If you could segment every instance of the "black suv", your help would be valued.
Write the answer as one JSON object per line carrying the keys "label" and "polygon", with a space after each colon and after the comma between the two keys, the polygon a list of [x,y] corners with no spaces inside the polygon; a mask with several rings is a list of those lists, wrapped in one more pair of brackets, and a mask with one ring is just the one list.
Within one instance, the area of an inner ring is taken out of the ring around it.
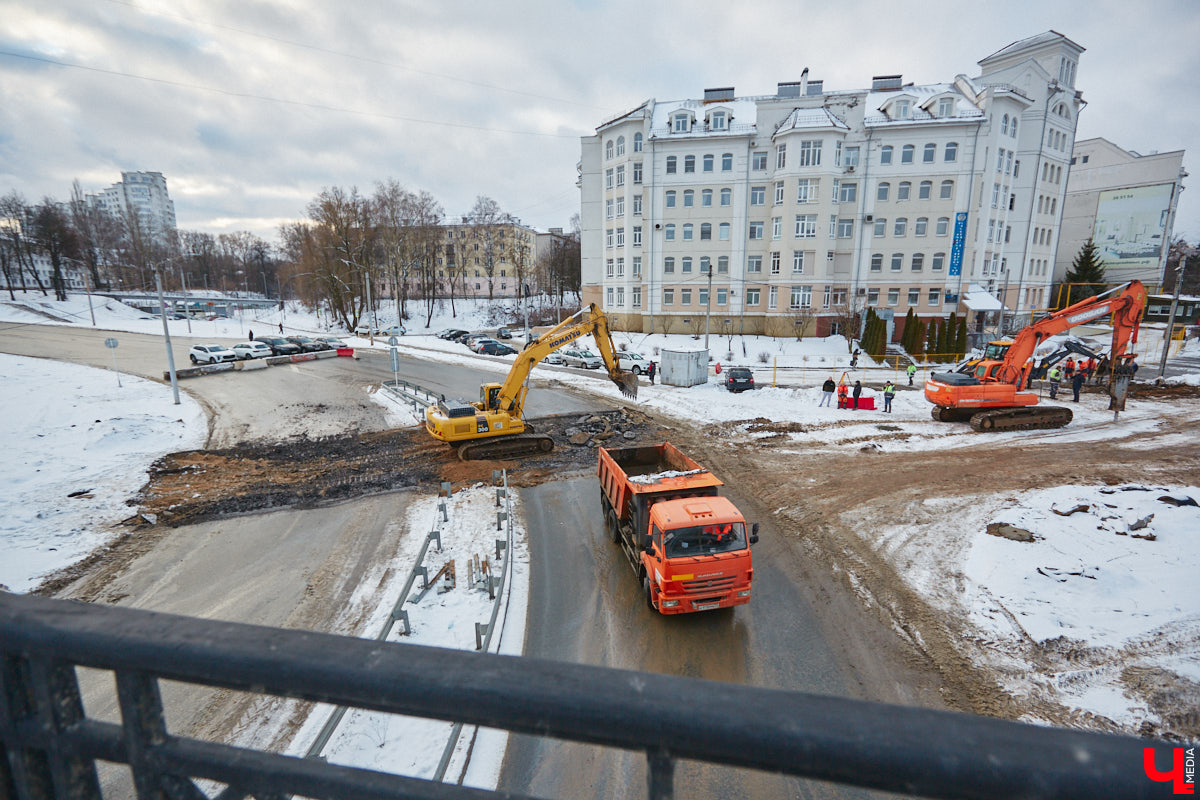
{"label": "black suv", "polygon": [[260,341],[268,345],[272,349],[272,354],[276,356],[285,355],[294,355],[300,353],[302,349],[299,345],[288,340],[282,337],[274,336],[258,336],[255,341]]}
{"label": "black suv", "polygon": [[737,393],[742,391],[756,389],[752,372],[748,367],[731,367],[726,370],[725,385],[728,391]]}

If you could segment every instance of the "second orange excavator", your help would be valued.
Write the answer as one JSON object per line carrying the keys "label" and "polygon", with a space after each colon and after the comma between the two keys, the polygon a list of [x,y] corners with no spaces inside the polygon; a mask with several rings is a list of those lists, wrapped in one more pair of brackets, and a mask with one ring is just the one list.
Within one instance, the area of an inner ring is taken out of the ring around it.
{"label": "second orange excavator", "polygon": [[1135,280],[1095,297],[1081,301],[1031,324],[1019,332],[1001,358],[980,360],[969,375],[957,372],[934,373],[925,385],[925,397],[934,404],[933,418],[940,421],[969,421],[975,431],[1056,428],[1069,424],[1073,417],[1071,410],[1064,407],[1039,406],[1037,393],[1026,391],[1034,365],[1033,356],[1037,347],[1048,338],[1077,326],[1111,315],[1113,334],[1109,356],[1114,376],[1129,369],[1133,356],[1127,352],[1130,343],[1135,343],[1146,303],[1147,291],[1141,282]]}

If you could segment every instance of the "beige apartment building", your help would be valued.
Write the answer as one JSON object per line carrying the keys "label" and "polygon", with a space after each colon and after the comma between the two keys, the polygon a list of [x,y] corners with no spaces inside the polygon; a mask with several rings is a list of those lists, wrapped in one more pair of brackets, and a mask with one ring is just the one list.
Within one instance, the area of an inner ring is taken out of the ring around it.
{"label": "beige apartment building", "polygon": [[922,319],[972,312],[976,322],[994,321],[1003,302],[1009,323],[1028,317],[1047,303],[1081,93],[1074,88],[1081,47],[1053,30],[1010,45],[980,60],[978,76],[957,75],[943,83],[912,85],[899,75],[875,76],[870,89],[832,90],[804,70],[798,81],[779,83],[774,94],[738,97],[733,88],[708,89],[701,98],[647,102],[598,126],[596,135],[583,138],[580,171],[584,303],[598,301],[622,329],[691,333],[707,315],[712,332],[821,335],[837,332],[851,313],[869,307],[899,323],[911,306]]}
{"label": "beige apartment building", "polygon": [[528,281],[534,273],[537,253],[538,235],[534,229],[516,222],[503,222],[490,225],[474,225],[465,221],[461,223],[447,223],[442,225],[444,242],[440,248],[437,263],[439,281],[447,284],[453,280],[456,296],[489,298],[489,281],[492,287],[490,296],[500,298],[519,297],[519,284],[522,279]]}

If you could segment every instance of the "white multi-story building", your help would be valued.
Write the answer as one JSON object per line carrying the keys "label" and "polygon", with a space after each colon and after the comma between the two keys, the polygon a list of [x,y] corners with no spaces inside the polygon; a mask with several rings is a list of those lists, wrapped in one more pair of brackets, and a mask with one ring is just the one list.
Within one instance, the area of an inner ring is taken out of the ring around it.
{"label": "white multi-story building", "polygon": [[1106,281],[1119,282],[1137,279],[1149,284],[1162,284],[1175,213],[1186,172],[1183,167],[1184,150],[1143,154],[1125,150],[1102,137],[1075,142],[1065,197],[1061,239],[1055,266],[1055,281],[1062,282],[1084,243],[1090,238],[1098,246],[1098,254],[1105,264]]}
{"label": "white multi-story building", "polygon": [[126,219],[130,211],[136,218],[140,229],[154,238],[166,241],[174,236],[176,231],[176,218],[174,204],[169,196],[165,177],[159,172],[121,172],[122,180],[97,194],[88,195],[89,202],[120,219]]}
{"label": "white multi-story building", "polygon": [[702,99],[648,102],[599,126],[596,135],[583,138],[580,171],[584,302],[598,301],[621,327],[646,331],[690,332],[707,312],[714,332],[828,335],[853,311],[871,306],[885,316],[902,317],[911,306],[922,319],[1000,308],[1000,300],[1020,320],[1048,302],[1067,173],[1082,96],[1074,87],[1081,46],[1053,31],[1011,44],[979,62],[980,75],[929,85],[904,84],[900,75],[875,77],[871,89],[827,91],[818,79],[779,84],[775,95],[738,98],[732,88],[707,90]]}

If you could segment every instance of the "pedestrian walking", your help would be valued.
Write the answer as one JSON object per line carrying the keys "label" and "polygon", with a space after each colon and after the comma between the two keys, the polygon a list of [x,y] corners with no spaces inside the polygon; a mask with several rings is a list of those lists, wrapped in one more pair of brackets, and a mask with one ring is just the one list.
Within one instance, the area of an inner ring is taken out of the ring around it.
{"label": "pedestrian walking", "polygon": [[278,326],[279,328],[279,333],[282,335],[284,332],[284,327],[282,322],[280,322]]}
{"label": "pedestrian walking", "polygon": [[1073,376],[1072,380],[1073,402],[1079,402],[1080,393],[1085,381],[1085,375],[1081,370]]}
{"label": "pedestrian walking", "polygon": [[908,385],[913,387],[914,383],[914,377],[917,371],[916,364],[910,363],[907,368]]}
{"label": "pedestrian walking", "polygon": [[1056,400],[1060,382],[1063,376],[1063,370],[1060,366],[1056,364],[1048,371],[1049,387],[1049,397]]}
{"label": "pedestrian walking", "polygon": [[254,334],[252,330],[252,329],[248,331],[249,337],[249,341],[254,341]]}
{"label": "pedestrian walking", "polygon": [[857,347],[853,352],[850,364],[851,369],[857,368],[858,359],[860,352]]}
{"label": "pedestrian walking", "polygon": [[647,374],[649,381],[650,385],[654,385],[654,379],[656,372],[656,368],[655,363],[651,361],[647,369]]}
{"label": "pedestrian walking", "polygon": [[834,380],[830,376],[823,384],[822,389],[823,395],[818,407],[825,406],[831,404],[836,387]]}
{"label": "pedestrian walking", "polygon": [[854,387],[852,391],[853,401],[853,408],[857,410],[859,406],[859,401],[862,391],[861,381],[855,381]]}
{"label": "pedestrian walking", "polygon": [[890,380],[885,382],[883,389],[884,407],[884,413],[891,413],[892,409],[891,408],[896,389],[895,388],[895,384]]}

